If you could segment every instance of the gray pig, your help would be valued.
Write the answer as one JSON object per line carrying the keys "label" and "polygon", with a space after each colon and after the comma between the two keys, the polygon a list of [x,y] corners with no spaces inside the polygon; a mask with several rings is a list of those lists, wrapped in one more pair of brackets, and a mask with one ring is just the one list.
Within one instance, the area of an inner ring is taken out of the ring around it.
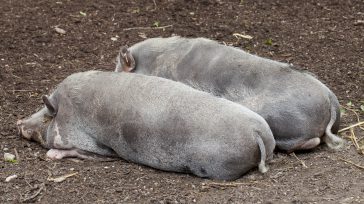
{"label": "gray pig", "polygon": [[67,157],[94,158],[96,154],[111,157],[118,156],[126,160],[167,171],[186,172],[202,177],[217,179],[232,180],[238,178],[249,170],[257,166],[262,173],[266,171],[265,160],[272,158],[275,145],[275,141],[268,125],[262,117],[241,105],[232,102],[192,88],[180,83],[157,77],[128,73],[90,71],[71,75],[66,78],[53,92],[50,96],[43,96],[45,107],[27,119],[17,121],[19,131],[25,138],[35,140],[48,149],[47,156],[52,159],[59,159]]}
{"label": "gray pig", "polygon": [[274,135],[278,148],[285,151],[290,152],[297,150],[311,149],[319,145],[322,139],[331,149],[340,149],[343,145],[343,140],[332,133],[338,132],[340,119],[339,104],[335,95],[323,84],[309,73],[297,70],[291,65],[259,57],[229,46],[225,46],[204,38],[190,39],[177,37],[169,38],[152,38],[136,44],[128,49],[123,46],[117,58],[116,72],[124,71],[128,72],[133,71],[137,73],[162,77],[181,82],[200,90],[205,91],[243,105],[262,116],[268,123]]}

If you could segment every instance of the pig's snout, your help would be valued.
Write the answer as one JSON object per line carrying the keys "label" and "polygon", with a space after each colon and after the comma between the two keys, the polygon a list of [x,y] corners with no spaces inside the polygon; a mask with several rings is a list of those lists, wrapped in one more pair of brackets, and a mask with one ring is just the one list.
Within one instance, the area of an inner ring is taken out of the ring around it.
{"label": "pig's snout", "polygon": [[18,120],[16,123],[18,131],[18,135],[23,137],[27,139],[31,139],[32,137],[33,131],[30,129],[24,130],[24,121],[22,120]]}
{"label": "pig's snout", "polygon": [[22,129],[21,131],[22,127],[21,129],[23,122],[22,120],[18,120],[16,123],[18,131],[18,136],[22,136]]}

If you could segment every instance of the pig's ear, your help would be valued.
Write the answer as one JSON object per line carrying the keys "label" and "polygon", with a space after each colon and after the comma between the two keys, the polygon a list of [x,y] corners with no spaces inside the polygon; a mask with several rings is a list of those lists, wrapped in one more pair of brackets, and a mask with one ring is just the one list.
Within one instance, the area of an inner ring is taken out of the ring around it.
{"label": "pig's ear", "polygon": [[131,54],[129,48],[128,50],[127,46],[122,46],[124,47],[121,47],[119,54],[117,58],[117,63],[116,67],[115,72],[122,72],[122,71],[126,72],[130,72],[134,70],[136,65],[134,58]]}
{"label": "pig's ear", "polygon": [[49,111],[51,115],[51,116],[55,116],[58,110],[57,111],[58,107],[55,104],[51,102],[50,98],[46,95],[43,95],[42,98],[45,105]]}

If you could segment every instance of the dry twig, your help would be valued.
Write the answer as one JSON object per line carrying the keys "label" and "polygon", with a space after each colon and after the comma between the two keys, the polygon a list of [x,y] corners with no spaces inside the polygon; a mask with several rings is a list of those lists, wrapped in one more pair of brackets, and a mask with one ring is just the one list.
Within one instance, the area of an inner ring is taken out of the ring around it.
{"label": "dry twig", "polygon": [[33,90],[12,90],[12,92],[31,92],[35,90]]}
{"label": "dry twig", "polygon": [[16,148],[14,148],[14,152],[16,157],[17,162],[20,162],[20,158]]}
{"label": "dry twig", "polygon": [[155,0],[153,0],[154,6],[154,10],[158,9],[157,8],[157,5]]}
{"label": "dry twig", "polygon": [[52,181],[57,183],[62,182],[66,179],[70,177],[74,176],[78,174],[78,172],[74,172],[76,173],[67,174],[59,177],[53,178],[50,177],[50,175],[47,179],[48,181]]}
{"label": "dry twig", "polygon": [[338,159],[341,160],[345,162],[349,163],[357,167],[357,168],[364,169],[364,166],[360,166],[360,165],[354,163],[354,162],[341,158]]}
{"label": "dry twig", "polygon": [[290,153],[301,163],[304,168],[308,168],[305,163],[305,162],[301,160],[296,156],[294,152]]}
{"label": "dry twig", "polygon": [[166,25],[168,26],[153,27],[138,27],[124,28],[123,31],[136,30],[148,30],[153,29],[151,30],[156,29],[163,29],[174,26],[172,25]]}
{"label": "dry twig", "polygon": [[21,202],[24,202],[31,201],[37,197],[45,188],[45,184],[43,182],[38,189],[33,195],[27,196],[21,196]]}
{"label": "dry twig", "polygon": [[350,126],[349,126],[338,131],[339,133],[350,129],[354,127],[359,126],[364,124],[364,121],[360,122],[359,122]]}
{"label": "dry twig", "polygon": [[360,122],[359,118],[359,114],[357,113],[358,112],[353,109],[345,106],[340,106],[345,109],[353,112],[356,116],[358,122]]}
{"label": "dry twig", "polygon": [[360,153],[364,155],[364,149],[362,149],[358,143],[357,138],[354,132],[353,128],[350,128],[351,135],[350,138],[352,141],[357,150],[357,151],[362,152]]}
{"label": "dry twig", "polygon": [[261,184],[266,186],[269,187],[269,185],[258,181],[253,181],[249,182],[230,182],[226,183],[220,182],[222,183],[216,182],[214,182],[202,183],[203,186],[216,187],[237,187],[242,185],[246,185]]}
{"label": "dry twig", "polygon": [[[353,109],[342,105],[341,107],[347,110],[352,111],[355,115],[358,123],[360,123],[360,119],[359,115],[356,110]],[[361,127],[361,124],[358,125],[360,129],[364,130],[364,127]]]}
{"label": "dry twig", "polygon": [[14,73],[9,73],[14,77],[19,79],[23,79],[22,78],[18,76],[13,74]]}
{"label": "dry twig", "polygon": [[234,33],[233,36],[239,39],[240,38],[249,39],[249,40],[253,38],[252,36],[248,35],[246,35],[238,33]]}
{"label": "dry twig", "polygon": [[355,27],[356,26],[359,25],[364,25],[364,20],[358,20],[354,22]]}

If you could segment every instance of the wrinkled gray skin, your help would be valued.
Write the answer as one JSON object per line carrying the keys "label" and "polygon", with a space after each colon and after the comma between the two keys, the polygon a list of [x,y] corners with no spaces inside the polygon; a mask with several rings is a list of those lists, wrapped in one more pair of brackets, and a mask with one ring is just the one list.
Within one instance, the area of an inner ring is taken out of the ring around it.
{"label": "wrinkled gray skin", "polygon": [[237,179],[249,170],[257,166],[262,173],[266,171],[265,160],[272,158],[275,142],[268,125],[261,116],[240,105],[222,98],[218,98],[208,93],[199,91],[180,83],[157,77],[126,73],[90,71],[71,75],[62,82],[49,97],[43,96],[45,107],[27,119],[17,121],[18,129],[25,138],[37,141],[50,150],[46,154],[50,159],[59,159],[66,157],[94,158],[102,155],[110,157],[119,156],[123,159],[167,171],[184,172],[189,172],[201,177],[229,180]]}
{"label": "wrinkled gray skin", "polygon": [[136,44],[128,49],[123,46],[117,58],[116,72],[124,71],[128,72],[133,71],[137,73],[162,77],[181,82],[200,90],[205,91],[238,103],[247,107],[262,116],[268,123],[274,135],[278,148],[288,152],[313,148],[320,144],[322,138],[331,149],[340,149],[343,145],[343,140],[332,133],[338,131],[340,119],[339,104],[335,95],[323,84],[309,73],[296,70],[291,65],[255,56],[233,47],[221,45],[214,41],[202,38],[190,39],[175,37],[169,38],[152,38]]}

